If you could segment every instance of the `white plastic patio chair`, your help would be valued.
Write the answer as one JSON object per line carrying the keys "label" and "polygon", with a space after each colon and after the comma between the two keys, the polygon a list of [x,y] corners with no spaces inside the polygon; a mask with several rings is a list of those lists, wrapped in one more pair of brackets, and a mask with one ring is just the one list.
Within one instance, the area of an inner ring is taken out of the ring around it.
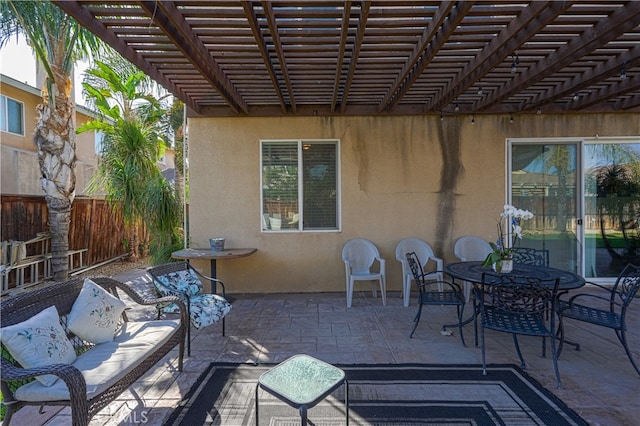
{"label": "white plastic patio chair", "polygon": [[[355,281],[379,281],[383,305],[386,305],[386,290],[385,261],[380,255],[376,246],[369,240],[359,238],[350,240],[344,245],[342,252],[342,259],[345,264],[346,280],[347,306],[349,309],[352,304],[353,289]],[[379,272],[372,271],[371,268],[376,260],[379,264]],[[377,297],[375,284],[373,284],[372,291],[374,297]]]}
{"label": "white plastic patio chair", "polygon": [[[454,245],[454,254],[460,261],[484,261],[485,259],[492,251],[490,244],[485,240],[477,236],[467,235],[459,238]],[[464,286],[464,291],[465,301],[469,303],[472,283],[465,281]]]}
{"label": "white plastic patio chair", "polygon": [[[403,303],[405,307],[409,307],[411,284],[414,279],[414,276],[407,260],[406,254],[413,252],[417,255],[420,265],[419,265],[423,271],[430,259],[435,263],[435,271],[442,271],[443,269],[443,260],[435,256],[433,251],[429,244],[422,240],[417,238],[405,238],[399,242],[396,248],[396,258],[402,265],[403,282],[401,295],[403,298]],[[438,272],[432,276],[439,282],[443,282],[443,276],[442,272]],[[438,289],[442,292],[442,287]]]}

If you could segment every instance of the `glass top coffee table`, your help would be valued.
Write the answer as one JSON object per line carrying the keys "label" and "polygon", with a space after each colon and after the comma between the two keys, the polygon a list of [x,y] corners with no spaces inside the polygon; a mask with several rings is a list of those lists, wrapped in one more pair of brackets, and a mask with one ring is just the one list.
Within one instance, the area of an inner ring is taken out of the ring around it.
{"label": "glass top coffee table", "polygon": [[299,409],[302,425],[307,426],[307,410],[315,405],[342,385],[345,384],[345,406],[346,424],[349,425],[348,396],[348,385],[344,371],[320,360],[304,354],[299,354],[291,357],[261,375],[256,386],[255,395],[256,425],[258,425],[259,416],[258,407],[258,390],[261,388],[295,408]]}

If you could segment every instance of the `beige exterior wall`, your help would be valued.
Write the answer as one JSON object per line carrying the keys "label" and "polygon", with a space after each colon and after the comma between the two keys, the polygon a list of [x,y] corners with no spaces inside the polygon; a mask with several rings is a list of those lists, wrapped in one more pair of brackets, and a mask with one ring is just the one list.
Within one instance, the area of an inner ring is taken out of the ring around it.
{"label": "beige exterior wall", "polygon": [[[42,99],[39,90],[3,75],[0,87],[0,93],[8,97],[23,103],[25,132],[24,136],[0,131],[0,163],[1,171],[0,190],[3,194],[24,195],[44,195],[40,182],[40,174],[36,149],[32,137],[37,118],[36,111],[36,106]],[[95,151],[95,138],[93,132],[87,132],[76,136],[76,195],[86,195],[86,186],[95,169],[97,158]],[[89,112],[86,108],[78,107],[76,111],[76,128],[90,119]]]}
{"label": "beige exterior wall", "polygon": [[[476,116],[474,125],[470,116],[440,118],[435,116],[375,117],[189,118],[190,210],[191,247],[208,247],[208,238],[216,236],[226,236],[226,248],[255,247],[259,251],[250,257],[217,262],[218,277],[227,283],[228,293],[345,291],[345,273],[341,255],[342,245],[351,238],[362,237],[373,241],[386,259],[388,291],[399,291],[402,282],[400,264],[395,258],[395,245],[404,237],[419,237],[428,242],[445,262],[454,260],[453,244],[460,235],[474,234],[492,241],[495,237],[495,221],[505,201],[505,183],[506,139],[511,138],[551,138],[640,135],[640,120],[637,114],[550,115],[515,115],[511,124],[508,116]],[[340,139],[342,227],[341,232],[262,233],[260,224],[260,139]],[[195,264],[206,272],[210,269],[206,261]],[[367,283],[359,283],[355,289],[368,289]]]}

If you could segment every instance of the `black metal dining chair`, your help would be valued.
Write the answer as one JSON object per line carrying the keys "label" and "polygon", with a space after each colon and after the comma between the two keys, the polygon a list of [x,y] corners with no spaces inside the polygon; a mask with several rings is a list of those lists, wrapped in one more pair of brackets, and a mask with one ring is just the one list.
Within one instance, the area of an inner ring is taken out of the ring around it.
{"label": "black metal dining chair", "polygon": [[515,347],[523,369],[527,367],[521,351],[517,336],[524,335],[542,337],[542,357],[546,356],[546,339],[550,339],[553,362],[558,388],[562,388],[557,359],[555,332],[555,313],[559,279],[543,281],[538,278],[527,277],[511,274],[497,274],[483,273],[482,278],[482,285],[473,289],[474,294],[479,313],[482,354],[483,374],[487,375],[486,364],[486,349],[485,330],[488,329],[512,334]]}
{"label": "black metal dining chair", "polygon": [[[564,319],[568,318],[599,326],[613,329],[624,349],[635,371],[640,375],[640,369],[629,348],[626,334],[627,328],[626,315],[630,304],[634,299],[640,289],[640,266],[628,264],[620,273],[613,287],[609,288],[595,283],[586,283],[598,289],[598,294],[588,293],[581,293],[573,295],[567,300],[559,300],[558,312],[560,321],[559,329],[561,336],[558,353],[562,351],[564,340]],[[579,351],[580,345],[576,343],[571,343]],[[592,303],[585,304],[588,300]],[[597,302],[601,305],[596,306]]]}
{"label": "black metal dining chair", "polygon": [[[421,317],[422,309],[424,305],[445,305],[456,306],[458,321],[456,325],[459,330],[461,340],[464,346],[466,346],[462,329],[462,319],[465,303],[465,299],[463,293],[458,285],[438,278],[442,276],[442,271],[424,272],[422,268],[418,257],[415,252],[410,252],[405,255],[419,291],[419,295],[418,300],[419,304],[418,311],[414,319],[414,326],[410,334],[410,338],[412,338]],[[449,325],[443,325],[442,329],[444,333]]]}
{"label": "black metal dining chair", "polygon": [[512,250],[512,254],[514,263],[526,264],[530,265],[543,266],[549,266],[549,250],[545,249],[540,249],[525,247],[514,247]]}

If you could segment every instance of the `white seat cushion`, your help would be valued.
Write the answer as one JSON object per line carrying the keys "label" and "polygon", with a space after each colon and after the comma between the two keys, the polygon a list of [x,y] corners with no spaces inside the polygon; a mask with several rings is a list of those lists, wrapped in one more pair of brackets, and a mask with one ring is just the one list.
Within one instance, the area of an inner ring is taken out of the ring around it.
{"label": "white seat cushion", "polygon": [[[117,333],[114,341],[99,344],[78,357],[72,365],[81,371],[87,384],[87,399],[91,399],[108,388],[134,369],[137,365],[159,346],[165,343],[179,327],[179,320],[157,320],[159,321],[136,322],[128,322],[122,330]],[[53,386],[46,387],[36,380],[16,389],[15,396],[18,400],[37,402],[42,401],[69,400],[70,396],[66,385],[63,380],[58,380]]]}

